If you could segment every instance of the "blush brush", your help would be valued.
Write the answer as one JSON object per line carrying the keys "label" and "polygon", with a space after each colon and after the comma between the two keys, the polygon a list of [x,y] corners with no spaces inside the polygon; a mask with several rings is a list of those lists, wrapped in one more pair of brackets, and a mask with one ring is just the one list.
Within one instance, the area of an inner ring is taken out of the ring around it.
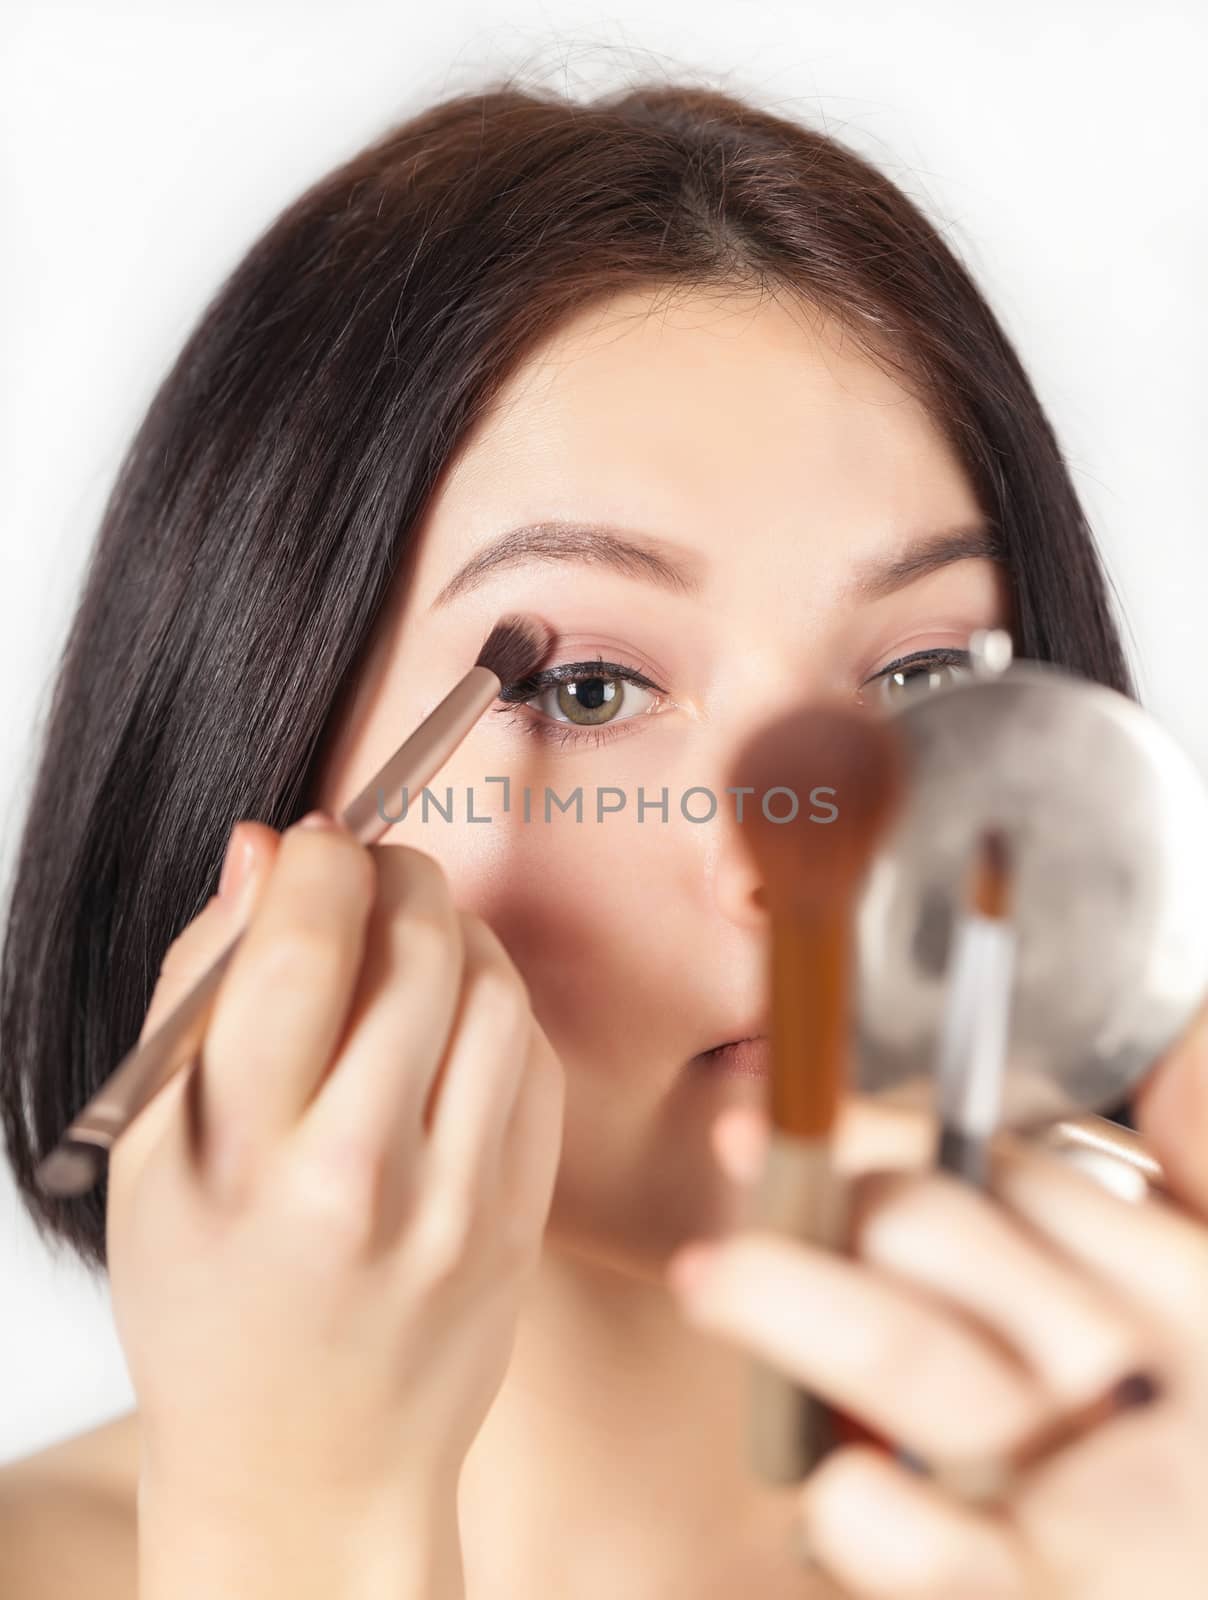
{"label": "blush brush", "polygon": [[[847,1182],[835,1163],[834,1134],[851,1075],[856,908],[865,872],[903,792],[905,764],[901,746],[886,721],[824,701],[803,708],[768,726],[743,749],[734,765],[733,784],[803,796],[822,785],[835,795],[836,818],[815,822],[802,815],[774,821],[760,805],[744,825],[744,837],[760,871],[770,923],[771,1053],[770,1137],[760,1191],[755,1200],[755,1224],[831,1250],[846,1250],[848,1226]],[[766,1481],[798,1482],[840,1437],[838,1414],[774,1367],[757,1361],[753,1376],[750,1441],[753,1467]]]}
{"label": "blush brush", "polygon": [[[35,1179],[46,1193],[65,1196],[84,1194],[98,1181],[103,1156],[148,1102],[175,1073],[195,1059],[224,974],[243,936],[242,929],[154,1032],[131,1049],[78,1114],[36,1169]],[[474,664],[398,748],[335,821],[365,846],[377,842],[393,823],[385,815],[385,795],[423,789],[504,688],[530,676],[542,665],[554,637],[544,623],[525,615],[509,615],[493,626]]]}

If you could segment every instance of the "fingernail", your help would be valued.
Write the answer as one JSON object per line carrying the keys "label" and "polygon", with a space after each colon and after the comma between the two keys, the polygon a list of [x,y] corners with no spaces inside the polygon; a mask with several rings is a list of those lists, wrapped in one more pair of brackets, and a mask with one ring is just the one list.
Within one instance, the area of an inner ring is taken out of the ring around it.
{"label": "fingernail", "polygon": [[1130,1373],[1115,1386],[1112,1397],[1116,1411],[1141,1407],[1154,1403],[1159,1397],[1162,1391],[1161,1383],[1154,1375],[1139,1369]]}
{"label": "fingernail", "polygon": [[230,835],[221,870],[218,891],[219,898],[230,898],[234,896],[242,882],[250,865],[252,854],[251,842],[237,822]]}
{"label": "fingernail", "polygon": [[708,1278],[719,1253],[718,1245],[699,1243],[682,1248],[673,1255],[667,1270],[667,1278],[670,1285],[677,1294],[692,1296],[699,1292]]}
{"label": "fingernail", "polygon": [[333,820],[323,810],[312,810],[299,821],[295,826],[305,829],[334,829],[335,825]]}

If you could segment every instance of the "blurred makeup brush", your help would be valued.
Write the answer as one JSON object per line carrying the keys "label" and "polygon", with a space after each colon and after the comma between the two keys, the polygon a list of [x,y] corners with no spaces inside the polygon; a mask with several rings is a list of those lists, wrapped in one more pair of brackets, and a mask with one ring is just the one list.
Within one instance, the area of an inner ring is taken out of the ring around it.
{"label": "blurred makeup brush", "polygon": [[[990,1144],[999,1120],[1006,1063],[1016,937],[1010,914],[1012,860],[1006,834],[998,827],[983,828],[975,841],[965,900],[956,921],[937,1051],[935,1092],[938,1126],[936,1166],[977,1187],[986,1187]],[[995,1480],[993,1467],[943,1470],[945,1486],[974,1500]],[[901,1447],[895,1453],[899,1463],[919,1475],[937,1475],[931,1463]]]}
{"label": "blurred makeup brush", "polygon": [[[159,1089],[197,1053],[223,975],[243,935],[242,929],[152,1035],[131,1049],[80,1112],[36,1170],[35,1179],[46,1193],[78,1196],[92,1187],[100,1173],[102,1156]],[[524,615],[504,616],[491,630],[475,662],[335,820],[365,846],[377,842],[392,824],[385,814],[385,797],[401,790],[423,789],[503,689],[537,671],[548,653],[553,636],[544,623]]]}
{"label": "blurred makeup brush", "polygon": [[987,1179],[987,1147],[1000,1117],[1007,1049],[1016,937],[1010,916],[1011,858],[1006,835],[1000,828],[986,828],[977,838],[970,877],[970,903],[957,919],[937,1058],[936,1093],[940,1131],[937,1154],[937,1166],[982,1187]]}
{"label": "blurred makeup brush", "polygon": [[[744,837],[760,869],[771,923],[771,1129],[759,1194],[754,1199],[754,1224],[839,1251],[847,1248],[847,1186],[834,1161],[833,1135],[849,1080],[853,1022],[854,930],[860,885],[880,836],[899,802],[905,781],[902,749],[888,722],[837,704],[821,703],[800,709],[766,728],[743,749],[734,765],[734,785],[750,786],[765,799],[772,789],[802,795],[823,784],[835,792],[838,816],[828,822],[772,820],[761,803],[744,824]],[[754,1470],[773,1484],[799,1481],[839,1438],[832,1409],[772,1366],[756,1361],[753,1373],[750,1445]]]}
{"label": "blurred makeup brush", "polygon": [[[1009,1041],[1009,1018],[1017,940],[1011,917],[1013,862],[1006,834],[991,826],[981,831],[974,847],[967,904],[957,922],[937,1054],[936,1099],[938,1121],[937,1166],[981,1189],[990,1188],[991,1142],[1000,1121]],[[1004,1457],[962,1462],[929,1462],[902,1448],[895,1452],[899,1464],[938,1483],[948,1492],[970,1504],[992,1502],[1007,1493],[1017,1473],[1132,1403],[1150,1382],[1148,1374],[1138,1373],[1064,1416]],[[1065,1153],[1090,1151],[1116,1166],[1115,1185],[1126,1172],[1143,1191],[1161,1188],[1162,1171],[1135,1135],[1101,1118],[1069,1119],[1042,1133],[1041,1140]]]}

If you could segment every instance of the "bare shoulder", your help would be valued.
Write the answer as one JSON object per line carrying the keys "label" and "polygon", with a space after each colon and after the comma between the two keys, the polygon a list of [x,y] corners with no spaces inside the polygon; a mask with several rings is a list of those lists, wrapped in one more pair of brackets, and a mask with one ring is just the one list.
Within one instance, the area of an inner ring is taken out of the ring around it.
{"label": "bare shoulder", "polygon": [[84,1594],[95,1600],[137,1600],[137,1441],[133,1413],[49,1446],[0,1468],[0,1594],[7,1600],[77,1600]]}

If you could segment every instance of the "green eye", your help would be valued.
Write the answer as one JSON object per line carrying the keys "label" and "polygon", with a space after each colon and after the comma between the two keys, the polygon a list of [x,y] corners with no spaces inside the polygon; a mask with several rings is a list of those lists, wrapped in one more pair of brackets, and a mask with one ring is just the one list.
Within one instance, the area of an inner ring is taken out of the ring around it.
{"label": "green eye", "polygon": [[668,692],[633,667],[601,658],[552,665],[500,690],[501,709],[522,708],[524,729],[540,737],[551,737],[563,743],[581,737],[597,742],[612,735],[604,725],[625,723],[643,714],[663,709]]}
{"label": "green eye", "polygon": [[621,713],[628,717],[646,710],[653,701],[653,695],[634,683],[602,675],[595,675],[562,682],[545,690],[528,703],[554,720],[572,723],[579,726],[595,726],[622,719]]}
{"label": "green eye", "polygon": [[659,709],[666,692],[635,668],[600,659],[554,665],[504,688],[499,697],[506,705],[523,706],[537,715],[528,719],[534,730],[557,723],[567,738],[575,728],[589,730],[610,723],[627,721],[640,714]]}

